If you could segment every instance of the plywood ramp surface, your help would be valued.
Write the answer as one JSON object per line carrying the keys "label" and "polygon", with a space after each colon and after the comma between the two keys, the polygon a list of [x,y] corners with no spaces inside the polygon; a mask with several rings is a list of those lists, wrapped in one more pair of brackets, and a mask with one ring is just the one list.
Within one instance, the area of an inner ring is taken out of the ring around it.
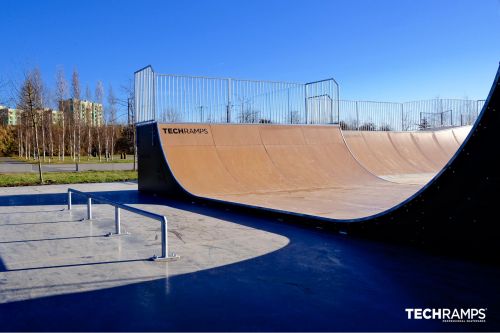
{"label": "plywood ramp surface", "polygon": [[[385,180],[372,173],[354,157],[345,142],[338,126],[242,125],[159,124],[158,128],[165,157],[172,174],[183,189],[196,196],[282,211],[335,219],[355,219],[374,215],[397,205],[416,192],[421,186],[397,184]],[[398,154],[385,168],[392,164],[392,169],[405,160]],[[378,161],[383,156],[380,152],[373,155],[373,160]],[[391,142],[386,134],[385,142]]]}
{"label": "plywood ramp surface", "polygon": [[470,126],[462,128],[450,129],[435,131],[397,132],[343,131],[347,145],[355,158],[372,173],[390,181],[405,183],[416,181],[422,185],[428,181],[447,164],[456,152],[470,130]]}

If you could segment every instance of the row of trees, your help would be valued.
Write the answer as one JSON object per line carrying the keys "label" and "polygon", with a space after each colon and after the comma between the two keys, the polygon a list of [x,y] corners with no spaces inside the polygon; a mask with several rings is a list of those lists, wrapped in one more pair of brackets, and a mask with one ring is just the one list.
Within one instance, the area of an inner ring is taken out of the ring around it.
{"label": "row of trees", "polygon": [[[107,106],[103,109],[94,109],[94,115],[89,108],[83,108],[82,93],[80,83],[79,74],[76,69],[72,72],[70,84],[66,79],[63,68],[57,68],[55,89],[52,93],[44,83],[39,68],[26,72],[20,85],[12,87],[16,107],[18,111],[17,124],[14,129],[8,129],[12,136],[6,140],[15,140],[15,145],[5,146],[10,152],[29,159],[33,159],[39,161],[40,181],[43,182],[43,176],[41,172],[41,163],[57,159],[62,161],[68,160],[78,163],[84,158],[98,157],[99,162],[112,160],[115,153],[135,153],[133,130],[118,123],[117,112],[119,105],[123,105],[123,101],[119,100],[110,85],[107,94]],[[101,81],[97,81],[93,97],[87,85],[84,99],[103,105],[104,101],[104,87]],[[124,88],[128,96],[132,93],[131,89]],[[53,105],[57,106],[58,111],[53,111]],[[72,103],[68,103],[68,98],[72,98]]]}

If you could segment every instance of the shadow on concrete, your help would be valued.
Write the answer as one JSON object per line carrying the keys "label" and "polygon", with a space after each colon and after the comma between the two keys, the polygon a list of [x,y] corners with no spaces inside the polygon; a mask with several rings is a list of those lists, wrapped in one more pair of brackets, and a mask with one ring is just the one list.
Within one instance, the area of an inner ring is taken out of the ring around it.
{"label": "shadow on concrete", "polygon": [[[290,240],[289,244],[280,250],[258,257],[229,265],[172,277],[107,289],[0,304],[0,329],[7,331],[266,331],[372,331],[485,330],[494,331],[499,329],[500,289],[500,267],[434,255],[408,247],[352,238],[297,224],[289,224],[258,214],[253,215],[207,205],[141,195],[136,191],[118,191],[99,194],[118,201],[132,204],[137,203],[160,204],[213,217],[285,236]],[[488,308],[486,323],[442,323],[437,320],[408,320],[405,308]],[[13,199],[0,198],[0,205],[16,205],[29,204],[34,200],[48,205],[63,204],[66,195],[17,196]],[[175,265],[175,263],[151,263],[151,265]]]}
{"label": "shadow on concrete", "polygon": [[[64,209],[46,210],[31,211],[23,212],[16,212],[16,214],[29,214],[46,213],[51,213],[64,211],[66,209],[62,208]],[[0,213],[0,217],[2,215],[9,215],[13,213],[9,212],[2,212],[4,213]],[[5,206],[9,206],[7,205],[2,205]],[[1,202],[1,199],[0,200]]]}
{"label": "shadow on concrete", "polygon": [[106,236],[106,234],[102,234],[104,235],[94,235],[82,236],[64,237],[54,238],[34,239],[19,240],[5,241],[0,241],[0,244],[4,244],[23,243],[35,242],[48,241],[69,240],[76,239],[99,238],[102,238]]}
{"label": "shadow on concrete", "polygon": [[109,264],[126,263],[142,261],[146,261],[149,259],[131,259],[127,260],[121,260],[109,261],[93,262],[73,264],[57,265],[46,266],[42,266],[38,267],[39,266],[16,269],[8,269],[4,266],[3,270],[0,266],[0,272],[2,271],[14,272],[21,271],[39,270],[43,269],[64,268],[84,266],[92,266]]}
{"label": "shadow on concrete", "polygon": [[[42,225],[46,224],[71,223],[82,223],[85,219],[83,218],[82,218],[75,220],[55,221],[46,221],[36,222],[16,223],[12,223],[0,224],[0,227],[18,226],[25,225]],[[18,213],[16,212],[16,214],[20,214]]]}
{"label": "shadow on concrete", "polygon": [[[67,192],[62,193],[43,193],[0,196],[0,206],[33,206],[56,205],[67,205]],[[139,203],[149,203],[153,197],[141,194],[137,191],[131,190],[127,190],[123,191],[91,192],[90,193],[106,197],[112,200],[116,200],[121,202],[130,204]],[[85,204],[86,202],[84,197],[74,194],[72,195],[72,204]],[[26,213],[36,213],[31,211]],[[39,212],[47,212],[43,210]]]}

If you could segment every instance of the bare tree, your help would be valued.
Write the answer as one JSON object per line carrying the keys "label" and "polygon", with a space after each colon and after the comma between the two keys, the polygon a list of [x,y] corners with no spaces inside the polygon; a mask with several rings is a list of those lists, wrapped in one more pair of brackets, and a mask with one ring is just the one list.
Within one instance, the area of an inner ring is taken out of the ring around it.
{"label": "bare tree", "polygon": [[[102,116],[101,119],[97,119],[96,129],[97,135],[98,150],[99,160],[101,163],[102,159],[102,154],[101,133],[101,126]],[[101,105],[103,104],[104,93],[104,89],[103,85],[101,81],[98,81],[95,90],[95,101]]]}
{"label": "bare tree", "polygon": [[[91,154],[92,146],[91,127],[93,126],[92,121],[92,116],[91,112],[87,112],[85,116],[85,123],[87,131],[87,158],[89,161]],[[86,86],[86,91],[85,96],[86,100],[90,102],[92,98],[90,88],[88,84]]]}
{"label": "bare tree", "polygon": [[132,130],[133,138],[132,137],[133,145],[133,170],[136,171],[137,152],[136,135],[135,116],[134,93],[133,85],[133,81],[129,79],[128,85],[123,85],[121,89],[125,92],[127,106],[128,116],[128,123],[132,126]]}
{"label": "bare tree", "polygon": [[109,119],[108,120],[110,124],[111,129],[110,142],[110,150],[111,160],[113,160],[114,150],[115,122],[116,124],[116,111],[117,99],[115,95],[114,94],[112,86],[110,84],[108,94],[108,115]]}
{"label": "bare tree", "polygon": [[6,80],[0,77],[0,105],[2,105],[7,104],[7,100],[6,95],[7,87],[8,85]]}
{"label": "bare tree", "polygon": [[89,101],[92,99],[91,91],[89,86],[90,85],[86,84],[85,97],[86,100]]}
{"label": "bare tree", "polygon": [[42,108],[43,109],[39,110],[39,116],[41,132],[42,146],[42,150],[43,162],[47,161],[46,160],[46,146],[45,137],[46,133],[45,132],[45,119],[44,114],[43,105],[42,103]]}
{"label": "bare tree", "polygon": [[56,88],[55,95],[56,101],[58,105],[61,118],[62,130],[61,135],[62,137],[60,141],[60,148],[59,148],[62,153],[62,159],[64,162],[65,156],[65,120],[67,117],[67,111],[64,105],[64,100],[66,99],[68,92],[68,85],[64,74],[64,70],[62,66],[59,66],[57,70],[56,77]]}
{"label": "bare tree", "polygon": [[25,74],[25,78],[19,92],[18,109],[22,110],[27,113],[34,130],[35,150],[38,158],[39,180],[42,185],[44,183],[40,155],[39,139],[38,134],[39,119],[38,118],[39,112],[43,112],[42,95],[43,85],[40,72],[37,68],[29,73]]}
{"label": "bare tree", "polygon": [[260,120],[259,116],[260,112],[256,110],[254,110],[249,107],[245,108],[242,108],[242,110],[238,116],[238,119],[240,123],[256,123]]}
{"label": "bare tree", "polygon": [[409,131],[412,125],[411,122],[410,116],[410,112],[408,111],[403,110],[402,113],[402,131]]}
{"label": "bare tree", "polygon": [[179,122],[181,119],[179,112],[172,108],[165,108],[162,115],[163,121],[168,122]]}
{"label": "bare tree", "polygon": [[289,113],[288,119],[291,125],[292,124],[300,124],[301,122],[301,117],[299,111],[295,110],[290,110]]}
{"label": "bare tree", "polygon": [[[73,127],[73,140],[74,154],[73,159],[77,161],[77,165],[80,161],[81,134],[81,115],[80,90],[79,75],[77,69],[75,68],[72,75],[72,95],[74,108],[73,113],[74,122],[76,122],[76,126]],[[78,137],[76,137],[76,132],[78,133]]]}

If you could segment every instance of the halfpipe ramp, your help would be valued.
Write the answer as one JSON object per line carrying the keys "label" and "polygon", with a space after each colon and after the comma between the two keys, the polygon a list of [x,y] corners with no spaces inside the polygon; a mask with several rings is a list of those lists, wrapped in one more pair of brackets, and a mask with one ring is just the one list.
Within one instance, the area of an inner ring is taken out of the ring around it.
{"label": "halfpipe ramp", "polygon": [[[444,233],[457,239],[468,239],[472,236],[485,237],[492,221],[488,217],[494,206],[492,197],[499,194],[499,180],[495,168],[499,125],[498,108],[500,91],[498,71],[492,88],[478,120],[467,137],[468,128],[424,133],[372,132],[343,132],[336,126],[307,125],[173,124],[144,123],[138,127],[139,190],[175,195],[182,194],[215,201],[258,208],[333,222],[360,222],[347,224],[350,230],[402,235],[410,230],[412,235],[427,235],[426,240],[441,237]],[[427,184],[407,184],[384,180],[381,176],[399,174],[416,174],[429,173],[432,179]]]}

